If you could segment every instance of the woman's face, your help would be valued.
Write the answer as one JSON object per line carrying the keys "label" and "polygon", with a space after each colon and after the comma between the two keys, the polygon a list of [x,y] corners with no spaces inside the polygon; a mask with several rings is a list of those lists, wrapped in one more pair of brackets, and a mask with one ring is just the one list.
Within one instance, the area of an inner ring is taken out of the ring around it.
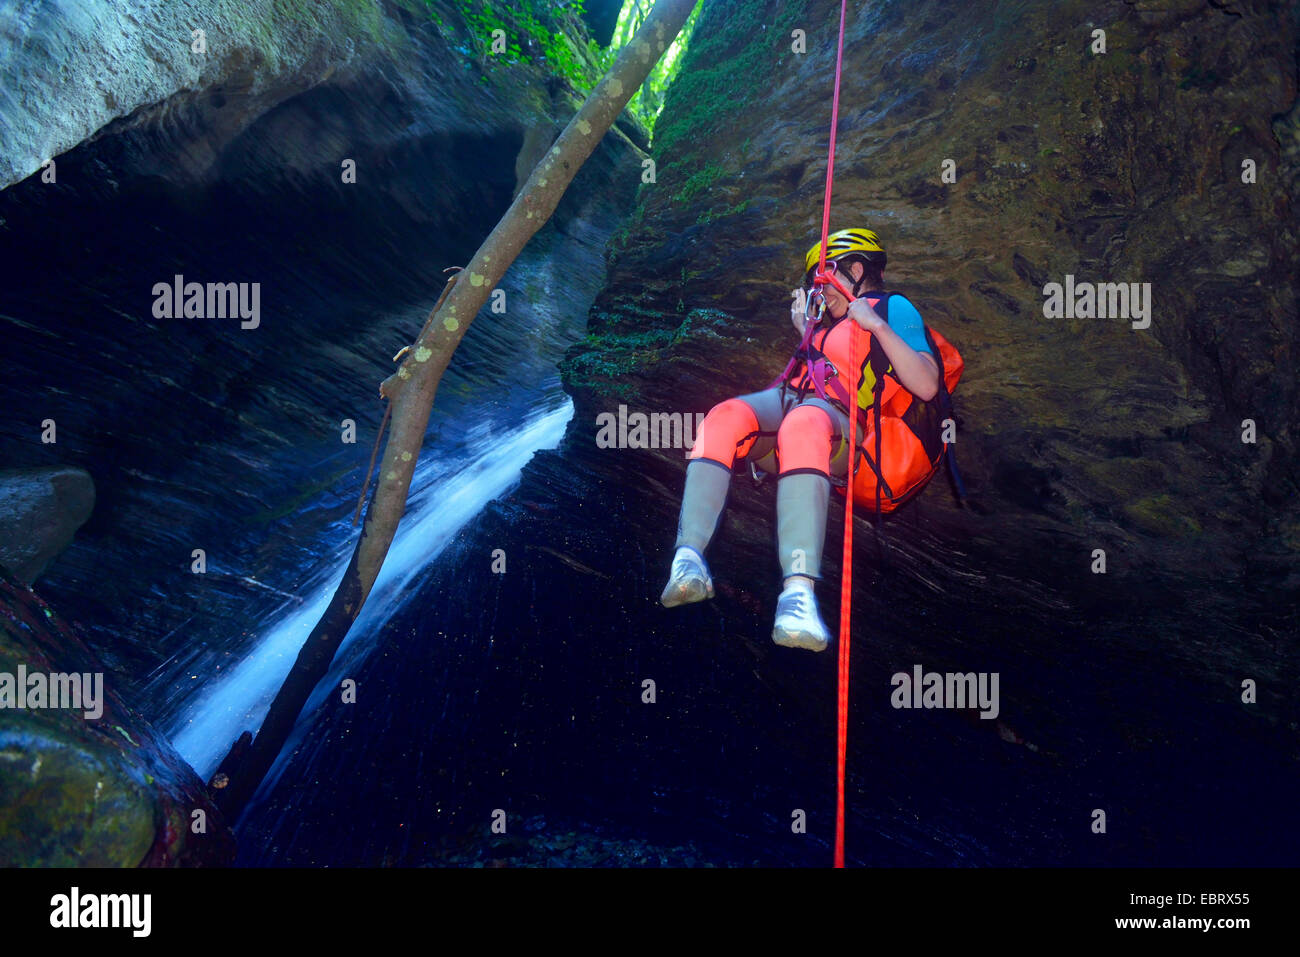
{"label": "woman's face", "polygon": [[[822,289],[826,302],[827,312],[835,319],[841,318],[847,311],[850,301],[843,296],[833,284],[827,283]],[[864,268],[860,262],[855,261],[848,264],[837,263],[836,276],[840,283],[851,292],[856,284],[861,278]]]}

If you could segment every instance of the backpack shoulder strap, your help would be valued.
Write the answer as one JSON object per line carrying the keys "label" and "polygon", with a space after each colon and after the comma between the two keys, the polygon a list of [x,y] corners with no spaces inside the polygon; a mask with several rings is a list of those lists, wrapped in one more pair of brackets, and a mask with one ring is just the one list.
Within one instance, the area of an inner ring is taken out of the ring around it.
{"label": "backpack shoulder strap", "polygon": [[940,375],[939,384],[939,391],[947,398],[948,392],[945,375],[946,371],[942,353],[937,344],[928,325],[923,324],[924,336],[938,367]]}
{"label": "backpack shoulder strap", "polygon": [[880,298],[874,309],[887,323],[888,321],[888,309],[890,297],[898,293],[890,291],[884,291],[880,293]]}

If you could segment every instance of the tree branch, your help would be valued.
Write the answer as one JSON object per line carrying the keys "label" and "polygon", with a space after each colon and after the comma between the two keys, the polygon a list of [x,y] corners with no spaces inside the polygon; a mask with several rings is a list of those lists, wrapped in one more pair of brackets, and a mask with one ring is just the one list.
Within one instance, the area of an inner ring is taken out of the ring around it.
{"label": "tree branch", "polygon": [[217,802],[229,819],[234,821],[278,756],[308,696],[327,671],[332,658],[371,591],[402,516],[438,386],[458,344],[493,289],[526,244],[554,212],[569,184],[686,22],[697,0],[659,0],[636,34],[535,169],[513,203],[435,310],[396,373],[384,383],[392,404],[390,431],[374,492],[349,566],[325,613],[309,635],[251,747],[230,776],[228,786],[216,791]]}

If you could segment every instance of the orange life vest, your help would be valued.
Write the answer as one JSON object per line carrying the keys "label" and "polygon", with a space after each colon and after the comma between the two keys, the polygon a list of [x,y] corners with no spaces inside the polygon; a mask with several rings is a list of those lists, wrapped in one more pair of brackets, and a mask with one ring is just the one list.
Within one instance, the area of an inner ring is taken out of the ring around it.
{"label": "orange life vest", "polygon": [[[945,420],[954,417],[951,395],[965,367],[960,354],[942,335],[925,325],[925,336],[941,373],[939,391],[933,399],[923,402],[900,383],[887,356],[875,337],[847,317],[829,324],[810,327],[783,374],[772,384],[794,389],[801,399],[813,391],[847,415],[849,404],[849,378],[840,371],[849,368],[849,335],[853,335],[860,362],[861,383],[857,399],[860,441],[858,466],[853,481],[853,500],[858,505],[874,504],[878,512],[891,512],[923,488],[947,458],[952,467],[952,451],[943,438]],[[888,303],[891,292],[866,294],[874,310],[888,322]],[[846,480],[831,480],[842,491],[847,485]],[[953,466],[954,483],[961,485]]]}

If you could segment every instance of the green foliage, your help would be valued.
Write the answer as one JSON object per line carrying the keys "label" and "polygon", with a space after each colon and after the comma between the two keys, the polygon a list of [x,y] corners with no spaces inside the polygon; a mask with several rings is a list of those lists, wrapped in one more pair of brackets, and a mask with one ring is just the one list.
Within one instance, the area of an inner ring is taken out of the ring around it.
{"label": "green foliage", "polygon": [[747,198],[736,204],[719,211],[715,211],[711,209],[704,211],[697,219],[697,224],[702,225],[707,224],[713,221],[741,213],[750,206],[753,201],[752,197]]}
{"label": "green foliage", "polygon": [[620,336],[611,334],[589,335],[584,343],[585,348],[566,356],[559,365],[562,380],[569,385],[621,396],[630,396],[635,393],[631,384],[619,380],[658,361],[659,352],[673,343],[673,330],[652,330],[651,332]]}
{"label": "green foliage", "polygon": [[[588,92],[599,79],[612,57],[591,39],[580,48],[569,36],[586,33],[581,21],[585,0],[513,0],[509,4],[503,0],[400,0],[410,9],[423,11],[465,56],[474,58],[485,70],[504,65],[544,65],[554,74],[565,78],[579,91]],[[493,54],[493,33],[498,30],[504,34],[505,48]],[[464,25],[458,29],[450,27],[444,14],[452,14]]]}
{"label": "green foliage", "polygon": [[415,0],[424,10],[424,11],[440,29],[440,31],[445,30],[446,25],[442,17],[437,10],[435,6],[434,0]]}
{"label": "green foliage", "polygon": [[620,253],[633,232],[643,224],[645,209],[644,204],[638,201],[633,213],[620,225],[611,238],[608,245],[610,252],[614,254]]}
{"label": "green foliage", "polygon": [[[703,0],[699,1],[689,16],[679,34],[668,47],[645,81],[629,101],[628,108],[653,135],[656,121],[663,107],[667,90],[674,78],[689,43],[703,6]],[[612,39],[610,50],[615,52],[630,41],[653,6],[653,0],[625,0]]]}
{"label": "green foliage", "polygon": [[[776,6],[775,21],[760,34],[717,28],[691,47],[691,71],[682,75],[672,87],[673,111],[671,124],[655,131],[655,153],[661,157],[671,156],[683,144],[701,142],[724,123],[746,109],[760,109],[766,79],[782,68],[793,55],[788,44],[792,28],[804,22],[806,0],[791,0]],[[725,14],[728,20],[737,23],[765,23],[770,19],[771,0],[733,0]]]}
{"label": "green foliage", "polygon": [[[688,338],[717,333],[731,318],[718,310],[692,309],[676,328],[643,328],[629,332],[606,331],[588,334],[581,349],[570,353],[560,364],[561,377],[567,384],[615,396],[631,396],[636,392],[631,384],[620,380],[630,375],[644,374],[651,367],[667,358],[671,348]],[[632,307],[623,310],[623,316],[603,316],[602,326],[638,321],[635,314],[645,312],[645,319],[662,319],[662,313]]]}
{"label": "green foliage", "polygon": [[[576,38],[585,36],[584,12],[585,0],[396,0],[408,9],[426,14],[444,35],[463,55],[476,61],[487,72],[500,66],[543,65],[552,73],[567,80],[576,91],[587,94],[613,65],[621,48],[634,37],[655,0],[625,0],[609,47],[604,47],[589,37],[583,43]],[[651,133],[703,5],[700,0],[683,27],[630,100],[627,108]],[[503,30],[505,48],[493,54],[493,31]],[[488,83],[486,75],[479,82]]]}
{"label": "green foliage", "polygon": [[684,203],[689,201],[698,194],[707,190],[722,174],[725,170],[719,164],[709,163],[688,178],[683,186],[674,197],[675,202]]}
{"label": "green foliage", "polygon": [[[724,170],[711,161],[707,144],[745,111],[763,110],[762,93],[771,78],[787,68],[793,53],[789,45],[790,30],[803,22],[807,0],[718,0],[710,7],[711,27],[694,39],[690,49],[690,67],[671,86],[672,108],[654,133],[653,151],[658,161],[659,183],[671,188],[674,203],[696,200],[718,180]],[[701,210],[696,223],[703,224],[744,211],[750,203],[743,201],[717,211],[707,208]],[[740,33],[721,26],[729,22],[768,23],[767,31]],[[747,137],[738,152],[744,158],[751,141]],[[724,201],[738,198],[728,195]]]}
{"label": "green foliage", "polygon": [[603,47],[593,39],[589,38],[587,44],[588,55],[597,73],[603,76],[613,65],[617,56],[617,51],[612,47]]}

